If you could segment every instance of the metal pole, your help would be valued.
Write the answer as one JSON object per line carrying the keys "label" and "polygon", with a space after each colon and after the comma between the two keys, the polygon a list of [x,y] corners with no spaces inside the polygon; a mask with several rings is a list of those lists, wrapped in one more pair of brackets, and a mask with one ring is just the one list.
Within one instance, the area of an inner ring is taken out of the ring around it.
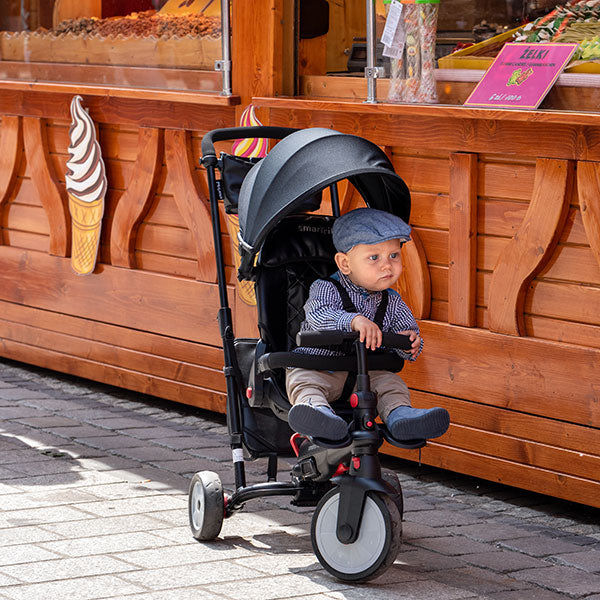
{"label": "metal pole", "polygon": [[366,37],[367,66],[365,68],[365,76],[367,79],[367,98],[365,103],[377,103],[376,92],[376,79],[381,75],[380,71],[376,66],[376,11],[375,0],[366,0],[366,22],[367,26]]}
{"label": "metal pole", "polygon": [[221,0],[221,13],[222,59],[215,61],[215,71],[222,71],[222,90],[221,95],[226,96],[231,96],[232,94],[231,69],[232,71],[231,52],[230,25],[230,0]]}

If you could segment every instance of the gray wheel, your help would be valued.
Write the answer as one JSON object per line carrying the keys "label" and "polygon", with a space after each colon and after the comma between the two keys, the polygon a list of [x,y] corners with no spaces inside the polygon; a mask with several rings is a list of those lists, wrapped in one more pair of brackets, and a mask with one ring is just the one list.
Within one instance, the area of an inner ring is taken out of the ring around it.
{"label": "gray wheel", "polygon": [[395,472],[390,470],[384,469],[382,472],[382,479],[392,487],[395,491],[397,495],[392,498],[396,505],[399,511],[401,522],[403,519],[403,496],[401,484],[398,476]]}
{"label": "gray wheel", "polygon": [[224,517],[224,498],[222,486],[220,479],[216,473],[207,471],[195,473],[191,481],[188,498],[188,512],[190,527],[194,538],[198,540],[213,540],[219,535]]}
{"label": "gray wheel", "polygon": [[400,516],[396,505],[387,495],[375,492],[368,492],[365,501],[359,534],[355,542],[347,545],[339,541],[336,533],[340,492],[338,488],[334,488],[321,499],[313,515],[311,533],[313,548],[318,559],[325,569],[337,578],[346,581],[366,581],[379,576],[392,565],[399,551],[401,540]]}

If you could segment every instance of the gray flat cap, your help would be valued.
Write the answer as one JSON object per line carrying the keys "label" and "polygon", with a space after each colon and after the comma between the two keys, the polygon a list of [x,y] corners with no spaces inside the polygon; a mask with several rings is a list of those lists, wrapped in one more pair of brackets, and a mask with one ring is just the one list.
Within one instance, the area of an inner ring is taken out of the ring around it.
{"label": "gray flat cap", "polygon": [[346,253],[358,244],[375,244],[398,238],[403,242],[409,241],[411,227],[400,218],[390,213],[376,209],[368,208],[360,208],[351,211],[341,216],[335,221],[332,229],[333,243],[338,252]]}

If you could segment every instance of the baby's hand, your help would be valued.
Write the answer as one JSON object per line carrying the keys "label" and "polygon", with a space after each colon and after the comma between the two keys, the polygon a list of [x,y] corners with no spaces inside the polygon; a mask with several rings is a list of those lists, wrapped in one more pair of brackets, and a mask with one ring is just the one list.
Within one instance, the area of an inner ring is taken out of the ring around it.
{"label": "baby's hand", "polygon": [[359,314],[358,316],[354,317],[351,323],[351,329],[360,333],[359,338],[361,342],[365,342],[366,348],[369,349],[374,350],[380,346],[382,342],[382,332],[376,324],[367,318]]}
{"label": "baby's hand", "polygon": [[402,331],[398,332],[400,334],[409,336],[411,343],[411,349],[404,351],[412,355],[413,359],[417,354],[421,344],[421,338],[415,331],[411,330]]}

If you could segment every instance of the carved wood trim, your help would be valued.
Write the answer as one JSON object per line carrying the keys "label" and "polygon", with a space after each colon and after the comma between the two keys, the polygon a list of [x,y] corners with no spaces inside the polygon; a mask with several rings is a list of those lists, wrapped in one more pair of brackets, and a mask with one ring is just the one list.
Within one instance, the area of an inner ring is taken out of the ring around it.
{"label": "carved wood trim", "polygon": [[600,163],[584,162],[579,162],[577,168],[578,191],[580,208],[584,227],[591,248],[600,267]]}
{"label": "carved wood trim", "polygon": [[120,199],[113,218],[110,241],[110,249],[111,263],[116,266],[131,268],[135,268],[135,239],[138,227],[144,216],[150,208],[154,198],[154,194],[162,164],[163,148],[163,133],[161,129],[140,128],[138,136],[138,153],[134,170],[135,175],[129,183],[126,191]]}
{"label": "carved wood trim", "polygon": [[448,322],[457,325],[472,327],[476,325],[476,304],[477,224],[477,165],[478,159],[476,154],[451,153],[450,158],[450,179],[449,202],[450,207],[449,228],[448,316]]}
{"label": "carved wood trim", "polygon": [[217,277],[214,256],[214,247],[210,213],[208,201],[203,193],[194,168],[194,160],[191,149],[189,132],[182,130],[165,130],[165,156],[168,172],[174,191],[174,195],[177,206],[193,237],[196,248],[198,267],[198,279],[208,282],[216,282]]}
{"label": "carved wood trim", "polygon": [[70,246],[70,219],[68,207],[68,196],[65,189],[59,183],[50,161],[44,120],[26,117],[23,121],[23,134],[24,144],[30,175],[46,213],[49,224],[49,254],[64,257],[69,256]]}
{"label": "carved wood trim", "polygon": [[401,294],[417,319],[426,319],[430,317],[431,303],[431,280],[425,252],[417,232],[413,230],[411,234],[412,241],[404,245],[402,249],[403,272],[398,284]]}
{"label": "carved wood trim", "polygon": [[[23,148],[22,143],[21,120],[18,116],[13,116],[3,115],[0,133],[0,147],[2,150],[0,153],[0,217],[2,214],[3,205],[7,204],[15,184],[17,174],[21,161]],[[0,228],[0,244],[4,243],[4,236]]]}
{"label": "carved wood trim", "polygon": [[535,276],[543,267],[552,254],[564,225],[568,213],[569,201],[568,193],[572,184],[573,164],[563,160],[537,159],[533,195],[527,212],[517,232],[501,254],[491,279],[488,304],[489,329],[495,332],[513,335],[522,335],[524,331],[523,306],[528,286]]}

